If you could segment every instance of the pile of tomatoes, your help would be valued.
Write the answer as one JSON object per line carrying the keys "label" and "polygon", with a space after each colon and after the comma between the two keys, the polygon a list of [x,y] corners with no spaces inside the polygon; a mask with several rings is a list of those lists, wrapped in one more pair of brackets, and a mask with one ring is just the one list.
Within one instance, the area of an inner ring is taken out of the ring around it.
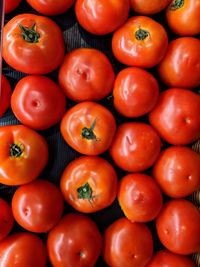
{"label": "pile of tomatoes", "polygon": [[[10,201],[0,195],[0,267],[84,267],[100,266],[123,267],[196,267],[190,256],[200,251],[200,214],[198,208],[186,198],[200,189],[200,155],[190,147],[200,138],[200,96],[197,91],[200,84],[200,0],[58,0],[5,0],[6,23],[3,29],[3,70],[8,69],[20,74],[20,79],[11,84],[8,75],[2,75],[1,83],[0,118],[0,184],[13,190]],[[63,168],[59,167],[59,177],[57,181],[52,181],[44,175],[52,167],[53,150],[46,137],[46,132],[57,131],[59,139],[53,144],[58,156],[65,149],[74,155]],[[76,38],[69,39],[57,22],[59,17],[66,21],[74,14],[76,27],[90,39],[89,44],[103,42],[109,48],[104,54],[95,44],[85,46]],[[4,125],[3,119],[10,115],[19,123]],[[32,12],[20,12],[23,5]],[[101,223],[106,215],[107,221],[102,228]],[[60,152],[60,141],[65,144]],[[118,210],[118,214],[113,213],[113,207]],[[70,49],[70,42],[77,48]],[[97,217],[101,218],[97,224]]]}

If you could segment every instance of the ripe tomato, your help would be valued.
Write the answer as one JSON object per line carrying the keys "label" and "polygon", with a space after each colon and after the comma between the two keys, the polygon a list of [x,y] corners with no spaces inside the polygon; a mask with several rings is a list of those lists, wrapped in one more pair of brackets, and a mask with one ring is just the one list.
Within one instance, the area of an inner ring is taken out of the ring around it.
{"label": "ripe tomato", "polygon": [[51,262],[54,267],[60,267],[67,266],[80,267],[84,266],[91,267],[95,266],[95,264],[100,254],[102,245],[102,238],[98,229],[95,223],[88,217],[84,215],[76,213],[70,213],[65,215],[61,220],[49,233],[47,241],[47,249],[49,257]]}
{"label": "ripe tomato", "polygon": [[29,184],[20,186],[15,192],[12,199],[12,209],[15,220],[25,229],[34,232],[38,233],[47,232],[53,227],[57,224],[60,219],[63,212],[64,206],[64,201],[61,193],[55,185],[45,180],[37,180]]}
{"label": "ripe tomato", "polygon": [[149,175],[138,173],[133,174],[129,174],[123,177],[120,181],[119,189],[118,194],[118,198],[119,204],[125,215],[130,221],[135,222],[147,222],[152,220],[156,218],[162,207],[162,195],[160,189],[155,181]]}
{"label": "ripe tomato", "polygon": [[159,91],[159,87],[157,81],[153,76],[153,75],[146,71],[141,69],[132,67],[133,68],[128,68],[124,69],[120,72],[118,74],[116,78],[113,91],[114,101],[114,105],[117,111],[123,115],[127,117],[138,117],[143,115],[151,111],[155,105],[158,99]]}
{"label": "ripe tomato", "polygon": [[191,254],[200,251],[200,213],[197,207],[196,207],[190,202],[184,199],[177,199],[175,200],[171,200],[166,203],[159,214],[157,218],[156,223],[157,233],[160,240],[165,247],[171,251],[175,253],[182,254]]}
{"label": "ripe tomato", "polygon": [[174,40],[169,43],[167,51],[164,57],[160,63],[158,67],[158,71],[161,78],[165,84],[171,87],[178,87],[182,88],[191,89],[197,87],[200,83],[200,40],[196,38],[192,37],[181,37]]}
{"label": "ripe tomato", "polygon": [[77,102],[84,101],[94,101],[99,100],[105,97],[112,91],[114,82],[115,75],[111,64],[106,56],[101,52],[95,49],[87,48],[80,48],[75,50],[74,50],[66,55],[64,60],[60,68],[59,73],[59,81],[60,85],[65,93],[67,97]]}
{"label": "ripe tomato", "polygon": [[75,0],[56,0],[56,3],[55,0],[26,0],[36,11],[42,14],[49,16],[61,14],[66,12],[73,4]]}
{"label": "ripe tomato", "polygon": [[124,218],[120,218],[110,225],[106,230],[104,234],[103,256],[106,262],[109,266],[116,267],[144,267],[149,261],[152,255],[153,251],[153,246],[152,235],[150,231],[146,225],[142,223],[131,223],[128,219]]}
{"label": "ripe tomato", "polygon": [[47,258],[46,255],[46,250],[44,245],[41,239],[35,235],[30,233],[24,233],[18,233],[11,235],[7,237],[2,241],[0,243],[0,266],[3,267],[28,267],[46,267]]}
{"label": "ripe tomato", "polygon": [[159,133],[164,140],[171,144],[176,145],[184,145],[189,144],[196,140],[200,137],[200,96],[197,94],[188,90],[181,89],[177,88],[172,88],[162,92],[158,101],[155,107],[149,116],[150,122]]}
{"label": "ripe tomato", "polygon": [[78,21],[82,27],[92,34],[101,35],[107,34],[112,32],[122,25],[127,19],[129,14],[130,5],[129,0],[114,0],[116,1],[110,0],[77,0],[75,7],[76,16]]}
{"label": "ripe tomato", "polygon": [[4,8],[5,14],[6,14],[11,12],[15,9],[17,8],[21,1],[22,0],[7,0],[3,1],[5,2],[4,6],[5,10]]}
{"label": "ripe tomato", "polygon": [[0,98],[0,117],[6,112],[10,105],[10,100],[12,92],[9,82],[5,76],[3,75],[1,75],[1,81]]}
{"label": "ripe tomato", "polygon": [[61,89],[57,85],[57,84],[50,79],[44,76],[39,76],[34,75],[30,76],[27,76],[21,79],[17,84],[12,95],[11,100],[11,106],[14,113],[17,118],[24,124],[34,129],[39,130],[43,130],[48,128],[59,122],[61,118],[65,112],[66,105],[66,101],[65,96]]}
{"label": "ripe tomato", "polygon": [[169,6],[166,10],[166,16],[167,22],[169,26],[172,31],[179,35],[185,36],[189,36],[196,35],[200,33],[200,23],[199,19],[200,9],[200,0],[182,0],[176,1],[178,0],[172,0],[170,5]]}
{"label": "ripe tomato", "polygon": [[137,172],[142,171],[148,168],[153,165],[159,154],[161,145],[160,139],[156,131],[149,125],[144,123],[131,122],[127,123],[121,124],[118,128],[113,141],[110,148],[110,154],[115,163],[122,169],[131,172]]}
{"label": "ripe tomato", "polygon": [[154,177],[157,181],[160,187],[165,194],[173,198],[185,197],[191,194],[196,190],[200,189],[200,155],[195,152],[191,149],[187,147],[176,146],[172,146],[163,151],[154,165],[153,174]]}
{"label": "ripe tomato", "polygon": [[91,156],[84,156],[79,158],[72,161],[65,169],[62,175],[60,183],[61,189],[65,199],[72,207],[79,211],[88,213],[95,212],[104,208],[112,204],[116,197],[117,193],[117,176],[115,171],[113,167],[105,160],[99,157]]}
{"label": "ripe tomato", "polygon": [[137,13],[146,15],[150,15],[155,14],[159,12],[167,7],[171,0],[150,0],[152,1],[144,0],[130,0],[131,2],[131,6],[132,10],[136,12]]}
{"label": "ripe tomato", "polygon": [[8,203],[4,200],[0,198],[0,241],[8,235],[12,229],[13,228],[14,220],[13,216],[12,211]]}
{"label": "ripe tomato", "polygon": [[30,74],[45,74],[51,72],[57,68],[61,63],[64,57],[64,52],[65,48],[64,41],[61,30],[54,21],[46,17],[32,14],[21,14],[14,17],[4,26],[3,31],[3,57],[6,62],[13,68],[19,71]]}
{"label": "ripe tomato", "polygon": [[32,181],[37,178],[43,169],[47,162],[48,158],[48,147],[46,142],[44,138],[36,132],[22,125],[14,125],[10,126],[0,126],[0,145],[1,149],[0,158],[0,183],[7,185],[18,185],[27,183]]}
{"label": "ripe tomato", "polygon": [[61,122],[61,133],[67,144],[80,153],[87,155],[97,155],[102,153],[106,151],[109,147],[111,143],[115,133],[116,127],[116,123],[114,118],[111,112],[107,109],[101,105],[94,102],[83,102],[74,106],[69,110],[65,114]]}
{"label": "ripe tomato", "polygon": [[127,65],[145,68],[149,68],[154,66],[159,63],[165,54],[167,47],[168,43],[168,39],[166,31],[163,26],[154,20],[148,17],[144,16],[133,16],[120,28],[113,34],[112,43],[112,50],[115,57],[122,63]]}

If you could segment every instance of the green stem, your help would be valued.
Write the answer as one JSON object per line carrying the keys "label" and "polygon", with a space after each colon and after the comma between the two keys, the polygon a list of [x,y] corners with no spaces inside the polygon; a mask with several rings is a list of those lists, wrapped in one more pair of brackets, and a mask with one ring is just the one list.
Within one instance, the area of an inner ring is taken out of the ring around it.
{"label": "green stem", "polygon": [[19,23],[19,28],[20,28],[22,32],[22,36],[24,40],[30,43],[37,43],[39,41],[40,35],[36,30],[36,24],[35,22],[31,28],[29,28],[24,26],[20,24]]}
{"label": "green stem", "polygon": [[24,150],[22,145],[12,144],[10,146],[10,156],[15,158],[19,158],[22,154]]}
{"label": "green stem", "polygon": [[143,29],[139,29],[135,32],[135,36],[137,40],[142,40],[146,39],[149,35],[149,32]]}
{"label": "green stem", "polygon": [[180,8],[184,5],[184,0],[173,0],[173,2],[169,5],[169,9],[172,10],[176,10]]}
{"label": "green stem", "polygon": [[84,127],[82,130],[81,134],[83,138],[85,138],[89,140],[96,140],[96,141],[98,140],[94,132],[94,130],[96,123],[96,119],[95,119],[92,124],[88,129],[88,127]]}
{"label": "green stem", "polygon": [[93,200],[95,196],[93,196],[93,191],[88,182],[86,183],[82,186],[78,188],[77,187],[78,199],[88,199],[88,200],[92,207],[93,207]]}

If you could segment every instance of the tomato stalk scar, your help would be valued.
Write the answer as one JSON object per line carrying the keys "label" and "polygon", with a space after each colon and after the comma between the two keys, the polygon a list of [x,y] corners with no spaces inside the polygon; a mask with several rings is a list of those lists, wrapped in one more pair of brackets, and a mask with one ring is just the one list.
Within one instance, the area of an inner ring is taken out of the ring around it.
{"label": "tomato stalk scar", "polygon": [[169,9],[172,10],[176,10],[180,8],[184,5],[184,0],[176,0],[172,1],[173,2],[169,5]]}
{"label": "tomato stalk scar", "polygon": [[88,182],[86,183],[82,186],[81,185],[78,189],[77,187],[78,199],[88,199],[88,200],[92,207],[93,207],[93,198],[94,200],[95,196],[93,196],[93,191]]}
{"label": "tomato stalk scar", "polygon": [[24,150],[23,146],[21,143],[20,145],[16,144],[11,144],[10,147],[10,156],[15,158],[19,158],[22,154]]}
{"label": "tomato stalk scar", "polygon": [[95,140],[97,141],[98,139],[95,134],[94,131],[94,130],[96,123],[96,119],[94,119],[94,120],[90,127],[89,128],[85,127],[83,128],[81,133],[82,137],[87,139],[90,140]]}
{"label": "tomato stalk scar", "polygon": [[36,30],[36,24],[35,22],[31,28],[29,28],[24,26],[20,24],[19,23],[19,28],[20,28],[22,32],[22,36],[24,40],[30,43],[37,43],[39,41],[40,35]]}
{"label": "tomato stalk scar", "polygon": [[143,29],[139,28],[135,33],[135,36],[137,40],[142,40],[146,39],[149,35],[149,32]]}

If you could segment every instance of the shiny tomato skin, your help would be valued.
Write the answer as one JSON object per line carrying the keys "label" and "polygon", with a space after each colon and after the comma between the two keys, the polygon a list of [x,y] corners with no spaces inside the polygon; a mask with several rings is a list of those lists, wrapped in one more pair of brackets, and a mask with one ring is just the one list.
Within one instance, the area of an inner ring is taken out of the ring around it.
{"label": "shiny tomato skin", "polygon": [[[51,72],[57,68],[61,63],[64,57],[65,48],[63,35],[61,30],[56,23],[52,20],[46,17],[32,14],[21,14],[14,17],[4,26],[3,31],[3,47],[2,51],[4,59],[8,65],[17,70],[23,72],[27,74],[46,74]],[[23,31],[20,26],[25,27],[25,30],[34,30],[35,32],[33,35],[31,32],[32,39],[26,41],[23,37]]]}
{"label": "shiny tomato skin", "polygon": [[14,220],[11,208],[9,205],[4,199],[0,198],[0,241],[8,235],[12,229],[14,224]]}
{"label": "shiny tomato skin", "polygon": [[98,35],[104,35],[112,32],[118,28],[127,20],[129,13],[130,5],[129,0],[114,0],[116,1],[110,0],[77,0],[75,6],[75,11],[77,19],[80,24],[84,29],[93,34]]}
{"label": "shiny tomato skin", "polygon": [[93,102],[89,102],[85,101],[87,102],[82,102],[74,106],[66,112],[62,119],[60,128],[62,136],[69,146],[70,146],[78,152],[85,155],[98,155],[106,151],[109,147],[113,139],[116,129],[116,124],[115,119],[111,112],[100,104]]}
{"label": "shiny tomato skin", "polygon": [[47,77],[44,76],[34,75],[23,77],[19,82],[18,82],[13,92],[11,99],[11,107],[14,114],[24,125],[28,126],[33,129],[38,130],[44,130],[49,128],[54,125],[60,121],[65,112],[66,106],[66,102],[65,95],[55,82]]}
{"label": "shiny tomato skin", "polygon": [[5,0],[5,2],[4,6],[5,4],[4,9],[5,7],[4,11],[5,9],[5,14],[7,14],[11,12],[17,8],[21,1],[22,0]]}
{"label": "shiny tomato skin", "polygon": [[192,37],[182,37],[172,40],[169,44],[166,53],[162,60],[158,66],[158,72],[162,80],[167,86],[172,87],[176,87],[188,89],[192,89],[200,85],[200,40],[196,38]]}
{"label": "shiny tomato skin", "polygon": [[103,255],[104,259],[109,266],[116,267],[145,267],[149,261],[153,253],[153,246],[152,235],[149,229],[145,224],[141,223],[131,223],[127,218],[121,217],[123,218],[118,219],[111,224],[105,231],[103,241],[104,242],[103,249]]}
{"label": "shiny tomato skin", "polygon": [[159,93],[159,86],[157,80],[150,73],[145,70],[138,68],[131,67],[122,70],[118,74],[116,78],[113,91],[114,101],[114,105],[117,111],[124,116],[132,118],[133,117],[138,117],[143,115],[151,111],[155,105],[158,99]]}
{"label": "shiny tomato skin", "polygon": [[153,0],[149,1],[143,0],[130,0],[131,2],[131,6],[132,10],[139,14],[150,15],[151,15],[155,14],[159,12],[167,7],[171,0]]}
{"label": "shiny tomato skin", "polygon": [[69,213],[64,216],[58,224],[49,232],[47,240],[47,250],[49,258],[51,262],[54,267],[62,267],[66,266],[81,267],[94,267],[97,260],[100,255],[101,250],[102,246],[102,238],[100,233],[96,225],[90,218],[85,215],[77,213]]}
{"label": "shiny tomato skin", "polygon": [[10,84],[7,78],[3,75],[1,77],[1,86],[0,103],[0,117],[2,117],[5,112],[6,112],[10,105],[10,101],[12,92]]}
{"label": "shiny tomato skin", "polygon": [[42,241],[39,237],[33,234],[24,232],[19,232],[21,233],[16,233],[11,235],[7,237],[2,241],[0,243],[0,266],[3,267],[28,267],[26,266],[33,267],[46,267],[47,259],[45,246]]}
{"label": "shiny tomato skin", "polygon": [[143,171],[151,167],[156,160],[160,152],[161,142],[159,137],[156,131],[149,125],[145,123],[135,122],[131,122],[127,123],[124,123],[119,126],[117,130],[114,138],[109,150],[110,154],[116,165],[117,165],[122,169],[129,172],[138,172]]}
{"label": "shiny tomato skin", "polygon": [[27,127],[22,125],[12,125],[8,126],[0,126],[0,145],[1,149],[0,158],[0,183],[7,185],[18,185],[25,184],[34,180],[37,178],[47,163],[48,159],[48,146],[46,141],[43,136],[34,131]]}
{"label": "shiny tomato skin", "polygon": [[88,48],[80,48],[72,51],[66,55],[64,60],[59,70],[59,81],[60,85],[68,98],[73,100],[77,102],[86,101],[96,101],[101,99],[105,97],[110,94],[113,88],[114,80],[115,76],[112,65],[107,57],[100,51],[96,49]]}
{"label": "shiny tomato skin", "polygon": [[176,145],[186,145],[191,143],[196,140],[200,137],[200,96],[193,92],[185,89],[175,88],[171,88],[166,90],[161,93],[158,101],[153,111],[149,114],[149,118],[150,122],[164,140],[171,144]]}
{"label": "shiny tomato skin", "polygon": [[112,49],[113,53],[117,60],[126,65],[144,68],[150,68],[158,64],[164,56],[167,49],[168,39],[166,31],[162,25],[149,17],[145,16],[133,16],[122,26],[113,34],[112,43]]}
{"label": "shiny tomato skin", "polygon": [[156,223],[156,227],[158,236],[162,244],[170,251],[178,254],[185,255],[191,254],[200,251],[200,238],[199,240],[200,232],[200,213],[197,207],[190,202],[184,199],[174,199],[167,202],[162,209],[157,218]]}

